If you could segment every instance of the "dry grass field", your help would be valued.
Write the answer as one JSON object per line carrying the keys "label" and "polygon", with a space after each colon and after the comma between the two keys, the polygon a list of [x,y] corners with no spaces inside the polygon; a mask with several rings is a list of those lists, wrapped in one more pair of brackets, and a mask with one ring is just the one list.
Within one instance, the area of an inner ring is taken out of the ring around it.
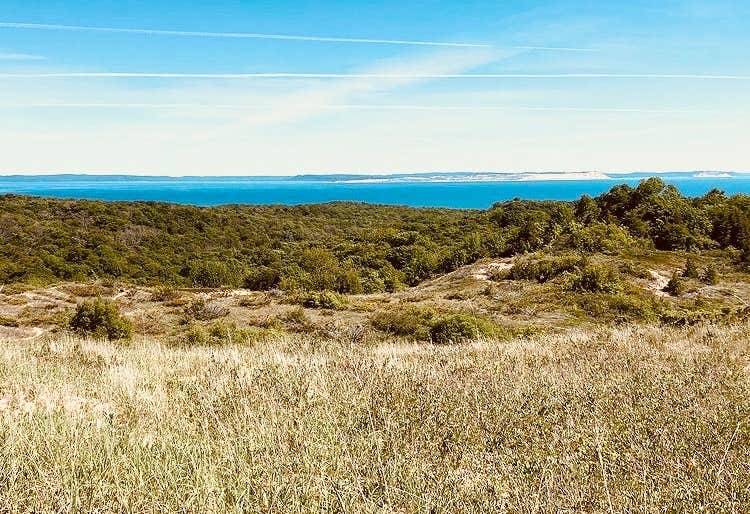
{"label": "dry grass field", "polygon": [[307,335],[287,335],[255,344],[181,348],[137,336],[131,344],[79,340],[63,335],[24,340],[4,340],[0,345],[0,512],[686,512],[749,512],[750,496],[750,325],[726,326],[598,328],[450,346],[388,342],[349,344]]}

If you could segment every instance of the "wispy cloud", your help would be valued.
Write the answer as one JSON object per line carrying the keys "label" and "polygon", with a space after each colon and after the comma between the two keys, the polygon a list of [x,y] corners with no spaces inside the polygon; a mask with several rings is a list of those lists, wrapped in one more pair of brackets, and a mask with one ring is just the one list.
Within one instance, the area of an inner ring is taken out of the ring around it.
{"label": "wispy cloud", "polygon": [[[468,106],[454,105],[385,104],[308,104],[308,108],[320,110],[405,111],[506,111],[608,113],[662,114],[697,113],[710,113],[716,111],[708,110],[684,109],[664,109],[605,107],[601,108],[583,107],[567,107],[500,105],[472,105]],[[11,104],[0,104],[0,109],[22,109],[29,108],[52,109],[132,109],[181,110],[204,109],[227,110],[235,111],[240,110],[257,111],[277,109],[277,105],[267,104],[219,104],[197,103],[15,103]]]}
{"label": "wispy cloud", "polygon": [[42,60],[46,58],[38,55],[27,54],[23,53],[6,53],[0,52],[0,60]]}
{"label": "wispy cloud", "polygon": [[581,73],[528,74],[520,73],[432,73],[406,72],[384,73],[287,73],[283,72],[255,73],[173,73],[151,72],[62,72],[60,73],[8,73],[0,74],[0,78],[11,79],[102,78],[149,79],[203,79],[226,80],[259,79],[344,79],[367,80],[420,80],[453,79],[469,80],[474,79],[663,79],[686,80],[724,80],[741,81],[750,80],[750,75],[712,74],[689,74]]}
{"label": "wispy cloud", "polygon": [[[488,48],[494,46],[488,43],[480,42],[456,42],[394,39],[361,38],[259,33],[231,32],[192,31],[176,30],[87,26],[10,22],[0,22],[0,28],[26,29],[37,30],[111,33],[212,38],[237,39],[259,39],[342,43],[395,45]],[[542,51],[582,52],[595,51],[595,49],[563,46],[545,46],[522,45],[504,47],[521,50]]]}
{"label": "wispy cloud", "polygon": [[86,26],[9,22],[0,22],[0,27],[5,28],[62,31],[76,31],[155,35],[214,38],[243,39],[263,39],[320,42],[403,45],[426,46],[472,47],[489,47],[487,43],[403,40],[315,36],[279,34],[228,32],[192,31],[151,29]]}

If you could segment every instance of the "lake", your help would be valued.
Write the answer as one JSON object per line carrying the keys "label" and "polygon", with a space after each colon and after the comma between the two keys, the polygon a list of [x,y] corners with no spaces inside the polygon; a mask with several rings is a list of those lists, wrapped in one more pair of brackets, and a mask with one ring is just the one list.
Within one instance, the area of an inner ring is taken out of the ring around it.
{"label": "lake", "polygon": [[[486,208],[496,202],[517,198],[540,200],[575,200],[585,193],[594,197],[621,183],[635,185],[649,174],[629,174],[607,179],[536,181],[481,181],[461,180],[428,182],[396,180],[376,181],[344,181],[331,179],[250,177],[186,177],[178,178],[156,177],[60,175],[50,176],[0,176],[0,194],[11,193],[60,198],[93,199],[116,201],[159,201],[204,206],[228,204],[280,204],[291,205],[346,201],[413,206],[417,207]],[[698,177],[683,173],[661,175],[667,182],[675,185],[687,196],[700,196],[715,187],[730,193],[750,193],[750,175],[718,178]]]}

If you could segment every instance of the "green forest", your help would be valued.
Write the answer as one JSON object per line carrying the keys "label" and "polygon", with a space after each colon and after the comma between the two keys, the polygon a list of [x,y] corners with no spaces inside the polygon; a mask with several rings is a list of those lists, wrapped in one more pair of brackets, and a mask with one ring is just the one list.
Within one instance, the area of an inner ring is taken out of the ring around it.
{"label": "green forest", "polygon": [[49,199],[16,195],[0,195],[0,284],[23,282],[33,284],[111,278],[136,284],[210,288],[225,287],[366,293],[398,290],[486,257],[501,257],[537,251],[595,253],[614,253],[657,250],[683,250],[693,252],[727,249],[738,266],[750,261],[750,195],[728,196],[716,189],[699,198],[689,198],[658,178],[650,178],[634,188],[623,184],[596,198],[585,196],[574,202],[512,200],[495,204],[487,210],[426,209],[346,203],[299,206],[226,206],[205,208],[152,202],[112,202]]}

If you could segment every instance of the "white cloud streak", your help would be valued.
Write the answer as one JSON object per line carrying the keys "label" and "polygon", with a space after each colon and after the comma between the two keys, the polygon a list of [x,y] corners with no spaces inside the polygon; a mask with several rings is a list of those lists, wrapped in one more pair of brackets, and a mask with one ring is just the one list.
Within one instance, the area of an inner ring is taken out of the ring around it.
{"label": "white cloud streak", "polygon": [[467,47],[489,47],[490,45],[483,43],[453,42],[405,40],[335,37],[275,34],[227,32],[193,31],[150,29],[124,28],[67,25],[8,22],[0,22],[0,27],[4,28],[58,31],[90,32],[156,35],[190,37],[236,39],[261,39],[345,43],[378,44],[424,46]]}
{"label": "white cloud streak", "polygon": [[[319,104],[307,106],[316,110],[407,111],[507,111],[605,113],[666,114],[695,113],[710,113],[715,111],[705,110],[673,109],[624,108],[614,107],[595,108],[581,107],[552,107],[480,105],[466,106],[397,104]],[[0,109],[24,109],[28,108],[53,109],[61,108],[82,109],[143,109],[168,110],[201,109],[230,110],[271,110],[276,109],[277,105],[221,104],[177,103],[18,103],[16,104],[0,104]]]}
{"label": "white cloud streak", "polygon": [[[427,46],[486,48],[494,46],[488,43],[431,41],[389,39],[357,38],[278,34],[231,32],[192,31],[155,29],[125,28],[31,23],[11,22],[0,22],[0,28],[58,31],[89,32],[152,35],[209,38],[238,39],[260,39],[340,43]],[[597,50],[586,48],[525,45],[519,46],[503,46],[510,49],[537,51],[586,52]]]}
{"label": "white cloud streak", "polygon": [[137,79],[203,79],[226,80],[261,79],[344,79],[367,80],[428,80],[451,79],[469,80],[480,79],[646,79],[749,81],[750,75],[734,75],[714,74],[710,75],[694,74],[631,74],[601,73],[565,73],[543,74],[501,73],[446,74],[436,73],[289,73],[175,73],[149,72],[63,72],[61,73],[8,73],[0,74],[0,79],[83,79],[114,78]]}
{"label": "white cloud streak", "polygon": [[46,59],[42,56],[20,53],[4,53],[0,52],[0,60],[43,60]]}

